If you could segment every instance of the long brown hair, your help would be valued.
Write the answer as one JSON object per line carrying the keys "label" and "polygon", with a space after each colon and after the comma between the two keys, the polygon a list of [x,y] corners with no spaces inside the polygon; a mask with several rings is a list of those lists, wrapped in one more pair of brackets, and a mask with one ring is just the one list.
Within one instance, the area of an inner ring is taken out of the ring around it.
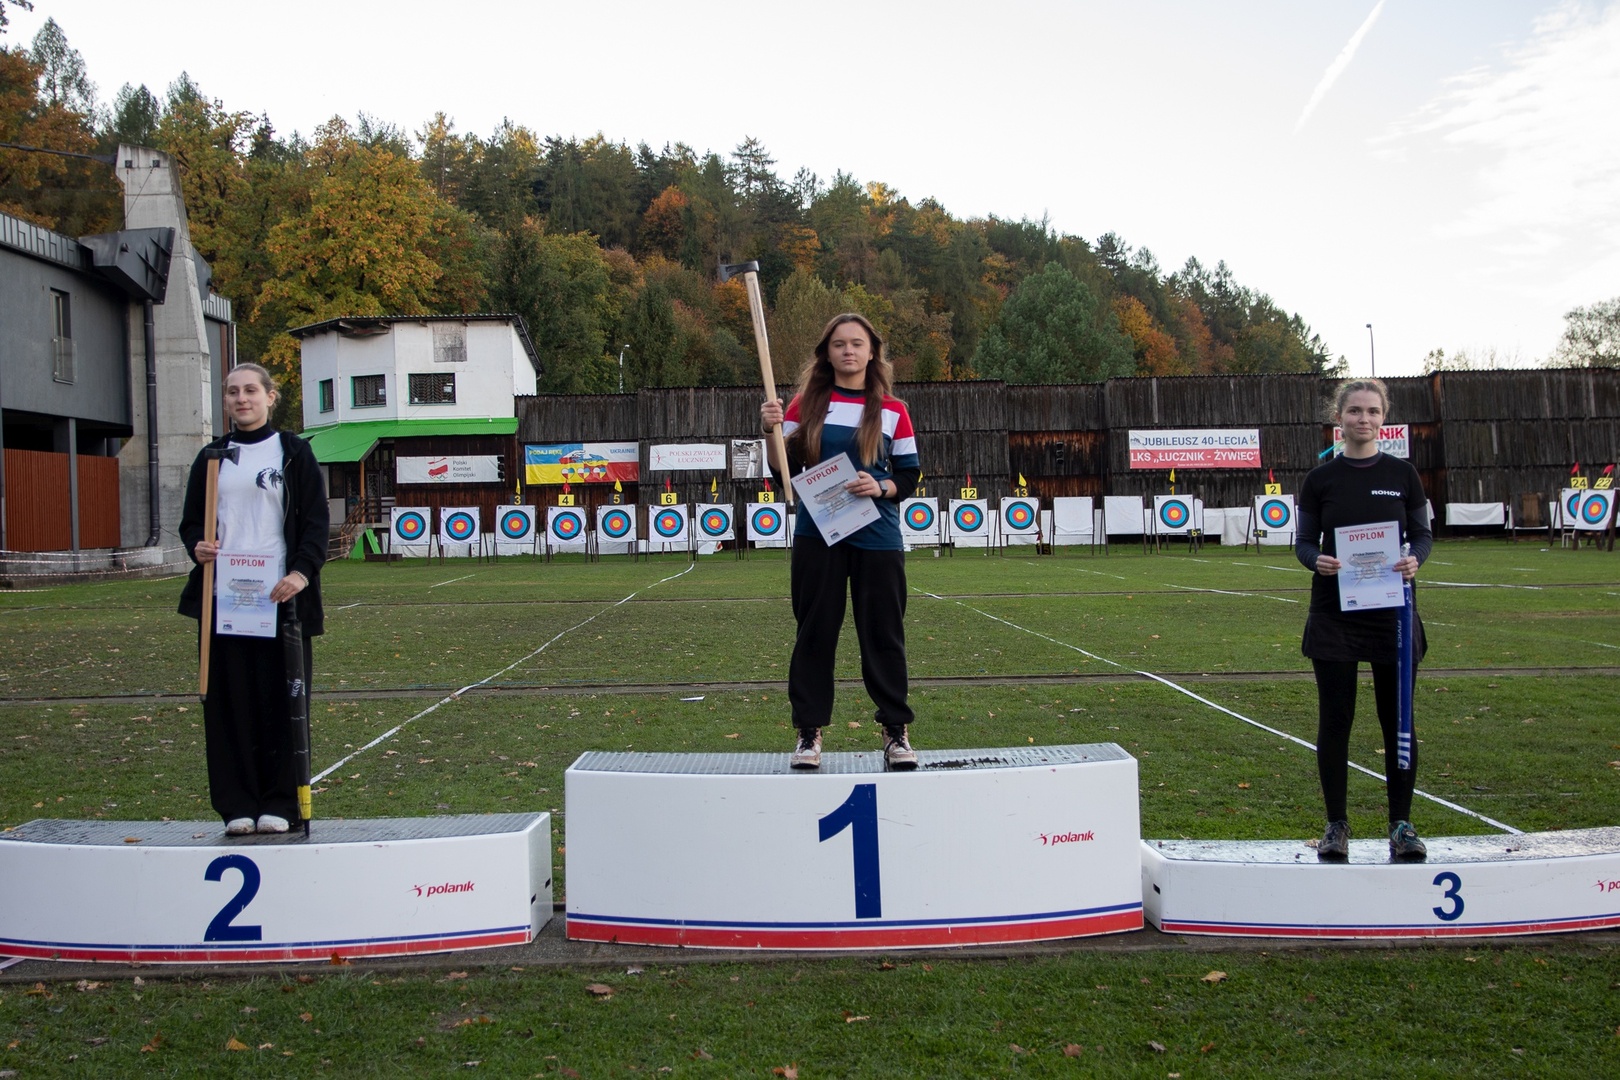
{"label": "long brown hair", "polygon": [[828,322],[814,351],[814,360],[801,373],[796,391],[799,403],[800,424],[789,439],[793,453],[808,466],[821,461],[821,437],[836,376],[829,358],[830,339],[841,325],[858,323],[870,339],[872,356],[865,375],[865,402],[856,437],[860,465],[869,467],[877,462],[882,444],[882,404],[894,385],[892,367],[884,354],[883,341],[869,320],[859,313],[849,312],[835,316]]}

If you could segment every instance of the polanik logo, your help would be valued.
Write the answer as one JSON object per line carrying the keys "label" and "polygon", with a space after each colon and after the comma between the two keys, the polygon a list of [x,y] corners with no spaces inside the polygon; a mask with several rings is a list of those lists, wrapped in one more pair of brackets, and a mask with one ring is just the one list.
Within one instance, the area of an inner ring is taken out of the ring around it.
{"label": "polanik logo", "polygon": [[1095,840],[1094,830],[1087,830],[1083,832],[1075,832],[1071,831],[1049,834],[1040,832],[1039,836],[1042,846],[1050,846],[1054,847],[1062,844],[1090,842]]}
{"label": "polanik logo", "polygon": [[413,886],[416,896],[420,897],[429,898],[439,895],[462,893],[470,893],[474,891],[475,883],[469,881],[461,883],[448,883],[420,885]]}

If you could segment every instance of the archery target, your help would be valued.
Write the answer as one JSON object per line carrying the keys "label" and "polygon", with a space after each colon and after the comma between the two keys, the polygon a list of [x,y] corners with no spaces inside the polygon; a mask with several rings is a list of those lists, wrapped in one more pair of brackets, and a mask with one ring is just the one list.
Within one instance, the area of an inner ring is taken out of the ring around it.
{"label": "archery target", "polygon": [[685,505],[668,507],[655,507],[651,509],[651,526],[657,540],[667,543],[683,543],[686,538],[688,523]]}
{"label": "archery target", "polygon": [[548,507],[547,532],[549,541],[564,545],[574,545],[583,544],[586,539],[586,521],[581,511],[573,507]]}
{"label": "archery target", "polygon": [[773,503],[751,503],[748,508],[747,521],[747,539],[754,543],[775,541],[779,542],[785,539],[785,515],[780,505]]}
{"label": "archery target", "polygon": [[712,540],[724,540],[734,538],[733,512],[730,506],[722,504],[699,504],[696,508],[696,518],[699,530],[705,538]]}
{"label": "archery target", "polygon": [[1556,516],[1554,524],[1556,528],[1568,529],[1577,527],[1580,520],[1579,513],[1580,504],[1584,489],[1564,488],[1560,493]]}
{"label": "archery target", "polygon": [[1613,509],[1613,491],[1606,490],[1589,490],[1582,493],[1574,519],[1577,528],[1589,531],[1599,531],[1607,528]]}
{"label": "archery target", "polygon": [[977,546],[988,543],[990,530],[987,526],[989,518],[987,500],[951,500],[948,522],[951,542],[978,541]]}
{"label": "archery target", "polygon": [[392,509],[391,524],[391,532],[395,541],[404,544],[426,544],[429,538],[429,519],[430,509],[425,507],[396,507]]}
{"label": "archery target", "polygon": [[901,507],[900,516],[904,542],[916,544],[937,544],[939,537],[939,520],[937,503],[932,498],[912,498],[904,501]]}
{"label": "archery target", "polygon": [[1188,533],[1194,525],[1193,500],[1189,497],[1170,495],[1155,495],[1154,518],[1156,532],[1161,535],[1178,535]]}
{"label": "archery target", "polygon": [[534,508],[526,505],[505,505],[497,507],[496,514],[498,539],[503,542],[520,542],[532,540],[534,529]]}
{"label": "archery target", "polygon": [[1255,529],[1267,532],[1283,532],[1292,533],[1295,529],[1294,520],[1295,514],[1294,495],[1281,495],[1254,497],[1254,509]]}
{"label": "archery target", "polygon": [[635,508],[631,506],[605,506],[598,508],[597,527],[600,535],[611,541],[626,541],[634,539],[635,525]]}
{"label": "archery target", "polygon": [[478,507],[469,508],[446,508],[440,510],[440,541],[463,544],[473,543],[478,540],[480,528]]}
{"label": "archery target", "polygon": [[1001,506],[1002,524],[1006,531],[1012,533],[1026,533],[1035,531],[1039,524],[1038,504],[1033,499],[1017,498],[1010,501],[1004,501]]}

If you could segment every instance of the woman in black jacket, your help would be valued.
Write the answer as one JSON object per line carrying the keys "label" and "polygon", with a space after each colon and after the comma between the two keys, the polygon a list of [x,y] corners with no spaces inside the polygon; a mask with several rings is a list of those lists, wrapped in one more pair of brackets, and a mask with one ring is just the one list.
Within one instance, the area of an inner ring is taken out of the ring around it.
{"label": "woman in black jacket", "polygon": [[[329,521],[324,485],[311,449],[302,438],[274,430],[268,419],[278,395],[268,371],[256,364],[239,364],[225,379],[223,405],[235,430],[209,444],[207,450],[236,449],[237,458],[220,462],[216,542],[204,541],[207,451],[199,455],[191,467],[179,534],[195,564],[180,598],[179,613],[201,619],[203,566],[223,553],[271,556],[282,570],[268,597],[279,606],[290,600],[302,625],[305,681],[311,679],[311,638],[324,632],[318,575],[327,550]],[[285,832],[298,817],[296,775],[285,666],[280,639],[215,633],[212,640],[207,694],[203,707],[211,803],[231,835]]]}

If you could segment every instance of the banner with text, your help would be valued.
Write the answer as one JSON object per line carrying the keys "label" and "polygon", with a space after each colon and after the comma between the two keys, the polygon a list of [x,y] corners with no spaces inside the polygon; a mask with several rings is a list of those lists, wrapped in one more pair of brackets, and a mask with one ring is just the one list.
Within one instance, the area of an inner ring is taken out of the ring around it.
{"label": "banner with text", "polygon": [[697,444],[657,444],[649,447],[649,466],[651,471],[697,470],[702,471],[723,472],[726,467],[726,444]]}
{"label": "banner with text", "polygon": [[633,483],[639,481],[639,445],[633,442],[525,445],[525,483],[543,485],[626,482]]}
{"label": "banner with text", "polygon": [[1168,469],[1257,468],[1261,465],[1259,429],[1142,430],[1132,429],[1128,433],[1131,469],[1162,470]]}
{"label": "banner with text", "polygon": [[504,479],[500,455],[481,455],[477,456],[416,457],[400,457],[396,459],[396,482],[403,485],[418,484],[495,483]]}
{"label": "banner with text", "polygon": [[[1409,425],[1383,425],[1379,431],[1379,449],[1383,452],[1402,459],[1409,458],[1410,440]],[[1342,452],[1343,431],[1341,427],[1335,426],[1332,433],[1335,457]]]}

